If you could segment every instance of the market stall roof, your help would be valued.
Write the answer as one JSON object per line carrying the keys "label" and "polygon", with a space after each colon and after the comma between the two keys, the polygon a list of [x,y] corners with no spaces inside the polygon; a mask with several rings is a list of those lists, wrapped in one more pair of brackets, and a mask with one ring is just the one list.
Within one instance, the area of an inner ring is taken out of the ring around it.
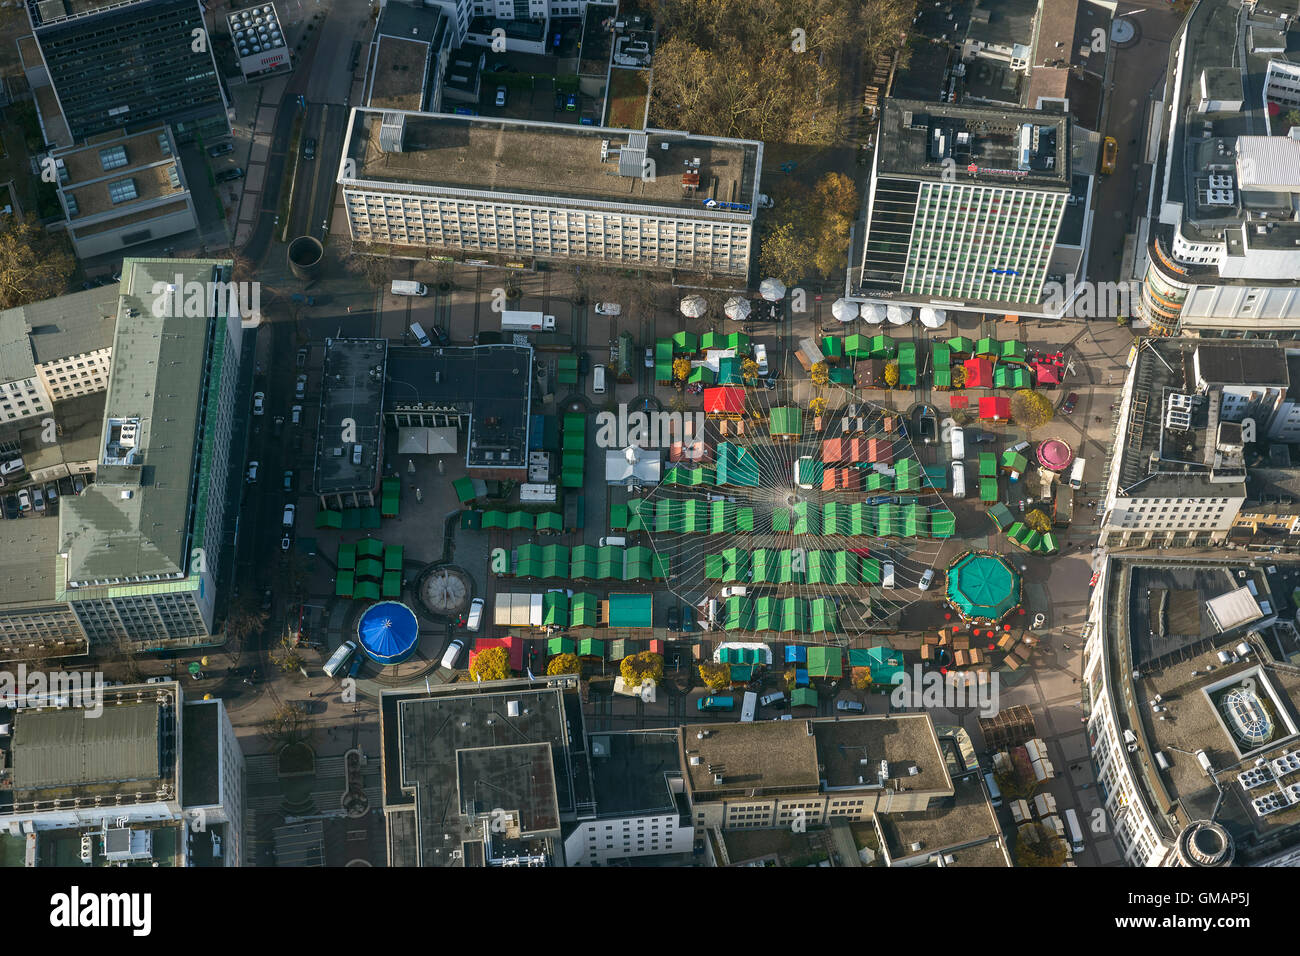
{"label": "market stall roof", "polygon": [[1021,582],[1019,574],[1005,558],[992,552],[967,552],[949,568],[947,578],[947,597],[966,620],[998,621],[1021,603]]}

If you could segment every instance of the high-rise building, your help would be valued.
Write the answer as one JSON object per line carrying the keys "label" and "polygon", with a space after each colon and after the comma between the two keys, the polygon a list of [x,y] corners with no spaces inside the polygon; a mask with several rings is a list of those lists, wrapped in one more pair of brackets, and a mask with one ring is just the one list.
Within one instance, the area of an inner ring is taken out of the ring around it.
{"label": "high-rise building", "polygon": [[871,300],[904,305],[930,305],[988,311],[1037,311],[1043,296],[1043,285],[1053,273],[1053,254],[1071,198],[1070,121],[1057,105],[1045,110],[974,107],[891,99],[883,107],[869,193],[866,229],[859,269],[850,274],[850,292]]}
{"label": "high-rise building", "polygon": [[[165,122],[173,126],[178,141],[184,143],[201,136],[209,138],[229,133],[226,99],[198,0],[28,0],[27,7],[33,31],[66,128],[74,142],[124,126],[133,131]],[[47,130],[58,125],[52,117],[43,117]],[[30,73],[38,64],[23,61]]]}
{"label": "high-rise building", "polygon": [[1274,4],[1196,3],[1172,40],[1160,128],[1163,132],[1153,169],[1149,217],[1141,220],[1143,282],[1138,310],[1155,334],[1293,338],[1300,326],[1300,137],[1283,119],[1300,99],[1296,77],[1300,77],[1300,35],[1293,18],[1264,9]]}
{"label": "high-rise building", "polygon": [[392,248],[438,249],[480,257],[499,256],[503,264],[514,260],[567,261],[701,274],[746,276],[751,256],[763,148],[762,143],[664,132],[642,132],[570,125],[408,112],[353,109],[338,175],[353,240]]}

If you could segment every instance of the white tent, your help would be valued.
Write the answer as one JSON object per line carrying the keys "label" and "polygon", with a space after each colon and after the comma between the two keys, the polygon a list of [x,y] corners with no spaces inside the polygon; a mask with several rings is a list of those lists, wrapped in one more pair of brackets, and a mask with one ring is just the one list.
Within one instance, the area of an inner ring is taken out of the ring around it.
{"label": "white tent", "polygon": [[836,300],[831,307],[832,314],[838,320],[843,323],[853,322],[859,315],[859,308],[857,303],[842,298]]}
{"label": "white tent", "polygon": [[763,280],[760,286],[760,294],[763,299],[769,302],[778,302],[786,295],[787,287],[779,279],[773,278],[768,278]]}
{"label": "white tent", "polygon": [[860,311],[862,319],[869,324],[876,325],[883,323],[886,317],[886,306],[880,303],[865,303],[860,306]]}
{"label": "white tent", "polygon": [[724,314],[730,319],[738,321],[743,321],[750,315],[751,307],[749,301],[739,296],[732,296],[724,305]]}
{"label": "white tent", "polygon": [[698,318],[704,315],[707,310],[707,304],[704,298],[700,295],[692,294],[683,298],[681,302],[680,309],[683,315],[689,318]]}
{"label": "white tent", "polygon": [[946,324],[946,311],[932,308],[924,307],[920,310],[920,321],[926,327],[932,329],[938,329],[942,327]]}
{"label": "white tent", "polygon": [[891,324],[900,326],[907,324],[911,319],[911,309],[895,305],[889,305],[887,309],[887,319]]}

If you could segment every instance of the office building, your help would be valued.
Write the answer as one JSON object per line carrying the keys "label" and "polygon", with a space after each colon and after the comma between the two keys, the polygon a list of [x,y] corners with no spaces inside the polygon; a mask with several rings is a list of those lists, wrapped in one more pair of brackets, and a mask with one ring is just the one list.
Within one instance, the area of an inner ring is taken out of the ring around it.
{"label": "office building", "polygon": [[73,142],[124,127],[134,132],[164,123],[172,125],[178,143],[229,135],[226,100],[199,0],[29,0],[27,8],[34,36],[41,55],[41,64],[23,59],[28,70],[43,70],[54,93],[59,117],[42,116],[47,129],[64,123]]}
{"label": "office building", "polygon": [[[72,612],[84,642],[141,651],[212,644],[222,546],[234,508],[228,508],[233,427],[244,408],[234,402],[240,370],[241,317],[226,314],[226,300],[214,284],[230,281],[228,260],[124,260],[112,344],[113,358],[93,462],[97,480],[80,495],[63,497],[58,517],[0,523],[0,537],[5,538],[5,604],[0,604],[0,653],[10,657],[33,644],[47,643],[61,650],[73,638],[66,614]],[[200,297],[196,309],[187,315],[155,306],[171,286],[179,295]]]}
{"label": "office building", "polygon": [[160,126],[134,135],[105,134],[86,146],[56,150],[51,153],[57,171],[59,197],[65,213],[66,230],[78,258],[86,258],[118,252],[133,245],[183,233],[197,228],[198,222],[195,206],[169,128]]}
{"label": "office building", "polygon": [[62,673],[58,688],[49,683],[38,691],[19,686],[13,705],[0,710],[0,720],[9,728],[8,765],[0,795],[0,829],[7,830],[5,838],[23,844],[28,866],[125,865],[155,866],[240,865],[242,852],[244,761],[222,700],[186,702],[177,682],[107,687],[91,672]]}
{"label": "office building", "polygon": [[619,860],[632,861],[647,857],[688,855],[677,864],[689,863],[697,837],[685,803],[675,730],[600,733],[589,735],[587,743],[594,790],[595,818],[580,820],[565,838],[565,854],[568,866],[603,866]]}
{"label": "office building", "polygon": [[1104,555],[1088,609],[1082,679],[1091,756],[1111,831],[1126,864],[1133,866],[1182,866],[1267,865],[1300,836],[1300,741],[1294,716],[1300,684],[1294,653],[1288,663],[1286,649],[1295,648],[1295,603],[1284,577],[1295,572],[1294,563],[1261,565],[1228,559],[1217,565],[1161,556],[1159,561],[1135,555]]}
{"label": "office building", "polygon": [[1151,207],[1141,223],[1143,281],[1139,313],[1155,334],[1227,337],[1293,337],[1300,321],[1300,133],[1288,136],[1283,116],[1292,106],[1291,80],[1300,64],[1300,32],[1293,21],[1226,3],[1196,3],[1172,41],[1161,119],[1159,149],[1152,171]]}
{"label": "office building", "polygon": [[435,249],[470,262],[564,262],[734,276],[747,275],[751,256],[762,152],[762,143],[658,132],[648,133],[558,124],[356,109],[351,116],[339,177],[353,240],[419,255]]}
{"label": "office building", "polygon": [[899,305],[932,305],[981,311],[1040,312],[1044,283],[1058,271],[1052,257],[1072,195],[1070,122],[1060,111],[956,106],[890,98],[883,106],[869,192],[865,235],[849,285],[853,297]]}
{"label": "office building", "polygon": [[459,87],[469,83],[479,72],[472,62],[482,56],[481,50],[465,51],[457,59],[466,62],[465,66],[451,67],[453,29],[445,12],[435,7],[422,7],[395,2],[383,6],[367,54],[366,81],[360,104],[368,108],[436,112],[442,109],[443,89],[442,77],[461,76]]}
{"label": "office building", "polygon": [[581,817],[592,817],[592,780],[584,745],[583,717],[576,676],[541,682],[521,680],[444,686],[429,692],[390,691],[380,696],[384,812],[388,830],[389,866],[434,867],[565,866],[564,831]]}

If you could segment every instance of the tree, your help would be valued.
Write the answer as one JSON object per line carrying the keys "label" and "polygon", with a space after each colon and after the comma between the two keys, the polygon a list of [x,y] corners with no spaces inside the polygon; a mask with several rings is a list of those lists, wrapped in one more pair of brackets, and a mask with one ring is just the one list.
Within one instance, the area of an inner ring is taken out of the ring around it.
{"label": "tree", "polygon": [[547,674],[551,676],[565,674],[581,674],[581,660],[573,653],[562,653],[551,658],[547,667]]}
{"label": "tree", "polygon": [[858,190],[850,179],[839,173],[826,173],[810,189],[797,181],[785,184],[774,193],[776,208],[768,214],[760,241],[760,270],[791,285],[809,277],[842,274],[845,269],[850,230],[858,211]]}
{"label": "tree", "polygon": [[[815,272],[815,254],[802,228],[794,221],[778,221],[769,224],[760,237],[759,259],[761,272],[780,279],[788,285],[797,283]],[[796,204],[784,198],[778,209],[778,214],[794,208]]]}
{"label": "tree", "polygon": [[794,691],[796,680],[796,673],[795,669],[791,668],[783,672],[782,679],[785,687],[787,691]]}
{"label": "tree", "polygon": [[1039,785],[1026,753],[1022,750],[1013,750],[1010,752],[1011,762],[994,771],[994,778],[1000,790],[1010,799],[1031,799]]}
{"label": "tree", "polygon": [[1287,112],[1283,118],[1283,126],[1288,129],[1292,127],[1300,126],[1300,110],[1292,109]]}
{"label": "tree", "polygon": [[1032,530],[1042,533],[1046,533],[1051,530],[1052,524],[1050,517],[1038,508],[1026,513],[1025,522]]}
{"label": "tree", "polygon": [[624,681],[625,686],[630,688],[643,686],[646,680],[656,685],[662,680],[664,660],[662,655],[646,651],[625,657],[620,664],[620,673]]}
{"label": "tree", "polygon": [[58,296],[67,291],[69,278],[77,265],[67,250],[65,241],[52,236],[40,227],[34,215],[28,214],[21,218],[10,216],[8,225],[0,234],[0,309],[9,309]]}
{"label": "tree", "polygon": [[809,411],[814,417],[821,416],[825,411],[827,407],[827,400],[821,396],[817,396],[810,401],[809,406]]}
{"label": "tree", "polygon": [[510,676],[509,655],[505,648],[500,646],[495,646],[484,650],[475,655],[470,664],[469,671],[470,675],[477,680],[488,681],[505,680]]}
{"label": "tree", "polygon": [[1015,392],[1011,400],[1011,414],[1014,421],[1030,430],[1040,427],[1051,421],[1054,416],[1054,410],[1050,401],[1042,394],[1029,389],[1020,389]]}
{"label": "tree", "polygon": [[888,387],[892,388],[897,386],[900,380],[899,366],[897,361],[891,361],[886,364],[885,371],[885,382]]}
{"label": "tree", "polygon": [[1029,822],[1018,828],[1015,858],[1016,865],[1024,867],[1060,867],[1066,860],[1066,846],[1057,834],[1039,822]]}
{"label": "tree", "polygon": [[273,664],[283,673],[290,673],[299,669],[303,663],[303,659],[294,641],[289,635],[285,635],[278,641],[277,650],[272,651],[270,656]]}
{"label": "tree", "polygon": [[817,272],[824,276],[842,272],[847,267],[846,257],[852,224],[858,212],[858,192],[852,181],[844,174],[832,172],[819,179],[814,188],[814,207],[818,214],[814,262]]}
{"label": "tree", "polygon": [[872,683],[872,674],[870,668],[866,666],[859,666],[851,668],[851,685],[854,689],[861,690],[866,690]]}
{"label": "tree", "polygon": [[741,363],[741,372],[743,381],[753,384],[757,380],[759,371],[757,362],[753,358],[745,357]]}
{"label": "tree", "polygon": [[684,357],[674,358],[672,367],[674,380],[679,381],[686,381],[691,372],[691,364],[689,359]]}
{"label": "tree", "polygon": [[708,688],[714,691],[723,690],[731,684],[730,665],[724,663],[704,662],[699,665],[699,675]]}
{"label": "tree", "polygon": [[951,369],[951,382],[953,388],[963,388],[966,383],[966,369],[964,364],[954,364]]}
{"label": "tree", "polygon": [[262,721],[261,731],[268,740],[283,746],[288,746],[305,741],[312,735],[312,721],[305,709],[300,704],[293,702],[278,702],[271,713]]}
{"label": "tree", "polygon": [[225,632],[227,640],[227,647],[236,663],[242,651],[245,640],[263,629],[269,617],[268,612],[255,604],[252,598],[245,596],[234,603],[229,610],[225,623]]}
{"label": "tree", "polygon": [[810,370],[810,379],[815,386],[822,387],[826,386],[829,382],[829,375],[827,365],[824,361],[813,364]]}

